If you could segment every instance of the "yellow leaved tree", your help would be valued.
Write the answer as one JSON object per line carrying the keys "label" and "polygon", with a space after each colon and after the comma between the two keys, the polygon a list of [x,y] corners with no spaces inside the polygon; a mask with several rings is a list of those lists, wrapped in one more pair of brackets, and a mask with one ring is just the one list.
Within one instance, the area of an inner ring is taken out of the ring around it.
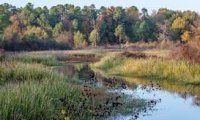
{"label": "yellow leaved tree", "polygon": [[184,42],[188,42],[191,38],[191,32],[187,31],[185,31],[181,36],[182,41]]}
{"label": "yellow leaved tree", "polygon": [[184,29],[186,26],[186,22],[183,18],[179,17],[175,19],[172,24],[171,28],[174,29]]}

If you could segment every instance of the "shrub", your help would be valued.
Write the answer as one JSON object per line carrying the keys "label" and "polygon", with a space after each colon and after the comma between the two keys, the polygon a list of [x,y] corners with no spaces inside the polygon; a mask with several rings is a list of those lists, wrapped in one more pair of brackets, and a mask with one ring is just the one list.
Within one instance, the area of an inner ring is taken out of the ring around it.
{"label": "shrub", "polygon": [[72,32],[64,32],[60,34],[55,38],[55,39],[57,43],[66,44],[72,48],[74,45],[73,40],[73,36]]}
{"label": "shrub", "polygon": [[4,41],[3,44],[3,48],[7,51],[20,51],[25,50],[29,51],[40,50],[52,50],[50,49],[62,50],[71,49],[71,47],[67,44],[59,43],[54,40],[40,40],[36,39],[26,40],[26,39],[22,41]]}
{"label": "shrub", "polygon": [[192,62],[200,62],[200,42],[196,40],[197,41],[191,41],[185,44],[181,44],[180,46],[176,48],[171,52],[171,56],[169,56],[173,59],[178,60],[186,60]]}

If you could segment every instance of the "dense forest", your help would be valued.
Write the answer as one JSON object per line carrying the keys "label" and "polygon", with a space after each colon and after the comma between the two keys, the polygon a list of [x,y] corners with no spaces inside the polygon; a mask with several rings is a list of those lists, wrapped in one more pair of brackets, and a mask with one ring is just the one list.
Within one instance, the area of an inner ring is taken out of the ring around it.
{"label": "dense forest", "polygon": [[200,17],[198,13],[193,11],[176,11],[162,8],[149,14],[147,9],[144,8],[141,10],[134,6],[125,8],[119,7],[105,7],[103,6],[98,9],[93,5],[83,7],[83,8],[69,4],[54,6],[50,8],[45,7],[34,7],[34,5],[30,3],[23,7],[19,8],[6,3],[0,5],[0,46],[6,50],[33,50],[56,49],[64,49],[83,48],[88,46],[105,45],[121,44],[141,41],[146,42],[156,41],[160,42],[164,40],[179,42],[184,43],[196,39],[200,39]]}

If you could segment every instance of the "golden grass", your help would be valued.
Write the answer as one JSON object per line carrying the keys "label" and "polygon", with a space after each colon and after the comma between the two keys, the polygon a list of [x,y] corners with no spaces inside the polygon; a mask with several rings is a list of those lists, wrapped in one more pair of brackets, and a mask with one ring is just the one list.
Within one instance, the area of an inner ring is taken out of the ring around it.
{"label": "golden grass", "polygon": [[200,84],[200,65],[196,63],[190,63],[186,61],[182,61],[166,60],[154,58],[142,59],[136,59],[132,58],[120,57],[116,55],[109,55],[105,57],[104,56],[101,61],[92,65],[92,67],[93,67],[106,71],[106,73],[113,74],[111,75],[126,76],[136,77],[148,79],[154,80],[152,79],[159,80],[166,80],[177,81],[189,84]]}

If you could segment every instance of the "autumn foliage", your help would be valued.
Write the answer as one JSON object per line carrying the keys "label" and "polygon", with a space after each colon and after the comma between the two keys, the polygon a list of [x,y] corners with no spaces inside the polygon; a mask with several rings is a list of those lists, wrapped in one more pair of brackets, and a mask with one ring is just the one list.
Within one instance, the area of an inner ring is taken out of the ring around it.
{"label": "autumn foliage", "polygon": [[81,7],[68,4],[62,5],[57,5],[50,8],[44,7],[34,7],[34,5],[30,3],[20,8],[6,3],[0,5],[0,46],[7,50],[26,50],[31,48],[35,50],[48,49],[71,49],[84,48],[88,46],[111,45],[119,45],[129,43],[141,42],[142,41],[148,43],[153,41],[154,42],[170,41],[177,42],[186,43],[195,38],[199,38],[200,34],[200,17],[197,12],[189,11],[177,11],[164,8],[159,9],[150,14],[146,8],[139,10],[136,6],[132,6],[125,8],[119,6],[115,7],[105,7],[103,6],[98,9],[93,5]]}
{"label": "autumn foliage", "polygon": [[200,62],[200,41],[198,40],[193,40],[195,41],[191,41],[185,44],[181,44],[179,47],[175,48],[171,54],[171,56],[173,59],[180,60],[186,60],[192,62]]}

